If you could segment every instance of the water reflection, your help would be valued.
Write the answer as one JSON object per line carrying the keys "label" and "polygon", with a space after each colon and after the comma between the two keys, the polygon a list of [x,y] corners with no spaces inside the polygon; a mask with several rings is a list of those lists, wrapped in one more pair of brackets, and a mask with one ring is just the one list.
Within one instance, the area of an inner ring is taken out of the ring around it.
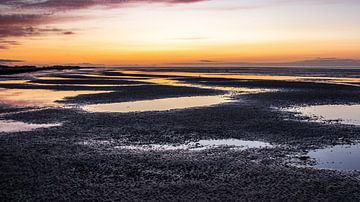
{"label": "water reflection", "polygon": [[265,142],[257,141],[248,141],[236,139],[219,139],[215,140],[214,139],[210,140],[202,140],[195,142],[191,142],[186,144],[174,145],[163,145],[159,144],[141,145],[119,146],[115,146],[116,149],[139,150],[147,151],[152,150],[164,151],[179,150],[183,150],[198,151],[203,150],[220,147],[230,147],[235,149],[242,150],[254,148],[270,148],[273,146],[270,144]]}
{"label": "water reflection", "polygon": [[315,159],[317,163],[313,166],[316,168],[326,169],[347,170],[360,170],[360,144],[356,144],[354,145],[338,145],[333,147],[321,149],[313,150],[315,151],[311,151],[307,154],[312,158]]}
{"label": "water reflection", "polygon": [[15,106],[19,106],[24,107],[24,106],[35,107],[63,106],[55,101],[64,99],[66,97],[70,97],[77,96],[83,94],[90,94],[110,92],[111,91],[57,91],[37,89],[0,89],[1,93],[0,94],[0,104]]}
{"label": "water reflection", "polygon": [[220,139],[216,140],[201,140],[198,142],[195,143],[198,144],[204,147],[211,147],[215,146],[216,147],[223,146],[240,147],[244,149],[252,148],[256,148],[271,147],[271,144],[265,142],[259,141],[250,141],[235,139]]}
{"label": "water reflection", "polygon": [[360,105],[317,105],[313,106],[299,107],[287,109],[289,111],[299,113],[303,115],[311,118],[315,120],[315,121],[328,122],[339,122],[345,124],[347,124],[360,125]]}
{"label": "water reflection", "polygon": [[25,83],[30,82],[30,80],[21,80],[13,79],[15,80],[9,79],[11,80],[0,80],[0,84],[7,84],[5,85],[10,84],[27,84]]}
{"label": "water reflection", "polygon": [[224,96],[195,96],[193,97],[183,97],[171,98],[148,100],[144,101],[126,102],[117,103],[103,104],[87,105],[82,107],[83,110],[90,112],[113,112],[122,113],[135,112],[158,111],[164,111],[168,110],[189,108],[198,107],[202,107],[214,105],[232,101],[228,97]]}
{"label": "water reflection", "polygon": [[17,121],[5,120],[0,120],[0,132],[9,133],[16,132],[29,131],[40,128],[48,128],[52,127],[61,126],[61,124],[60,123],[50,124],[31,124]]}
{"label": "water reflection", "polygon": [[134,75],[139,74],[157,76],[155,75],[164,76],[168,76],[191,77],[212,78],[235,79],[239,79],[262,80],[282,80],[282,81],[286,80],[293,81],[291,80],[307,81],[318,82],[345,84],[344,83],[351,85],[354,83],[360,82],[360,78],[354,78],[332,77],[317,77],[305,76],[307,77],[301,76],[288,76],[266,75],[251,74],[229,73],[214,73],[192,72],[174,72],[140,71],[114,71],[126,74],[132,74]]}
{"label": "water reflection", "polygon": [[150,85],[148,84],[54,84],[36,83],[31,83],[31,85],[36,86],[47,86],[64,87],[72,86],[75,87],[110,87],[132,87],[141,86]]}
{"label": "water reflection", "polygon": [[83,80],[102,79],[110,79],[114,80],[119,79],[125,80],[140,79],[145,79],[149,77],[137,76],[125,75],[121,75],[113,76],[100,74],[88,73],[83,73],[81,74],[68,74],[56,75],[50,76],[46,75],[39,77],[37,77],[37,79],[42,80],[74,80],[74,79],[79,80]]}
{"label": "water reflection", "polygon": [[208,89],[213,90],[226,91],[233,94],[244,93],[254,93],[267,92],[271,90],[266,89],[254,88],[234,87],[211,86],[210,86],[198,84],[192,84],[181,82],[175,79],[161,78],[154,78],[152,79],[142,80],[138,80],[138,81],[151,83],[153,84],[166,85],[180,87],[188,87],[195,88]]}

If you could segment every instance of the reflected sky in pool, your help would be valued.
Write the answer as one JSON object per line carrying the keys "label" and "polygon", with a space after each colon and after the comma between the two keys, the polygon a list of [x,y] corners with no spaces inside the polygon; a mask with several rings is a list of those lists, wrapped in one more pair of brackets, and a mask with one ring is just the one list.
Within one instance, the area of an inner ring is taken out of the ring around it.
{"label": "reflected sky in pool", "polygon": [[289,109],[286,110],[290,111],[300,113],[305,116],[311,117],[317,121],[339,121],[340,123],[347,124],[360,125],[360,105],[314,105],[316,106],[297,107]]}
{"label": "reflected sky in pool", "polygon": [[31,124],[17,121],[7,120],[0,120],[0,133],[2,132],[6,133],[19,132],[25,131],[29,131],[40,128],[48,128],[52,127],[61,126],[61,124],[60,123],[50,124]]}
{"label": "reflected sky in pool", "polygon": [[332,147],[310,151],[308,154],[311,158],[315,159],[317,163],[317,164],[313,166],[316,168],[328,169],[345,170],[360,170],[360,144],[357,144],[353,145],[339,145]]}
{"label": "reflected sky in pool", "polygon": [[63,105],[55,102],[55,101],[64,99],[66,97],[71,97],[83,94],[93,94],[97,93],[110,92],[108,91],[58,91],[38,89],[0,89],[0,104],[15,106],[42,107],[57,106],[61,106]]}
{"label": "reflected sky in pool", "polygon": [[301,76],[288,76],[266,75],[252,74],[230,73],[214,73],[192,72],[183,72],[179,71],[175,72],[143,71],[116,71],[125,74],[132,74],[137,75],[135,74],[156,75],[166,76],[193,77],[212,78],[235,79],[240,79],[263,80],[285,80],[310,81],[315,82],[336,83],[341,84],[345,83],[351,85],[355,82],[360,82],[360,78],[354,78],[332,77],[319,77],[305,76],[307,77]]}
{"label": "reflected sky in pool", "polygon": [[208,140],[202,140],[195,142],[190,142],[186,144],[175,145],[167,144],[157,144],[141,145],[119,146],[114,147],[117,149],[138,150],[147,151],[152,150],[163,151],[182,150],[199,151],[213,148],[222,147],[228,147],[233,148],[238,150],[242,150],[254,148],[260,149],[261,148],[270,148],[273,146],[267,142],[257,141],[249,141],[237,139],[210,139]]}
{"label": "reflected sky in pool", "polygon": [[195,96],[193,97],[184,97],[170,98],[149,100],[141,101],[129,102],[125,102],[105,104],[101,104],[87,105],[82,107],[83,110],[90,112],[103,112],[108,113],[112,112],[121,113],[135,112],[158,111],[164,111],[168,110],[189,108],[210,106],[227,102],[232,102],[229,98],[225,96]]}

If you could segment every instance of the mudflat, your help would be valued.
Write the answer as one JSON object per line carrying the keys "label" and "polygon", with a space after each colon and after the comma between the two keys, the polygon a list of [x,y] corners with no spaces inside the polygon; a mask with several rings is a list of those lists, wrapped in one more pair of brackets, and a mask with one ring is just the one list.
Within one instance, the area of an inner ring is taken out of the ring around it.
{"label": "mudflat", "polygon": [[[360,127],[355,120],[343,122],[342,117],[328,119],[317,115],[303,114],[286,109],[297,107],[330,105],[343,106],[355,106],[360,104],[360,69],[302,69],[278,68],[184,69],[117,69],[112,68],[99,69],[86,69],[40,71],[0,77],[0,198],[5,201],[12,200],[120,200],[181,201],[198,200],[202,201],[251,200],[354,201],[360,201],[360,167],[347,167],[344,162],[341,170],[336,166],[320,166],[321,161],[311,154],[321,149],[344,145],[359,145]],[[147,104],[153,104],[150,110],[143,110]],[[106,112],[99,110],[104,104],[107,108]],[[14,131],[8,130],[15,125],[19,129]],[[220,98],[213,102],[207,102],[211,98]],[[88,106],[100,106],[88,111]],[[330,159],[329,165],[337,164]]]}

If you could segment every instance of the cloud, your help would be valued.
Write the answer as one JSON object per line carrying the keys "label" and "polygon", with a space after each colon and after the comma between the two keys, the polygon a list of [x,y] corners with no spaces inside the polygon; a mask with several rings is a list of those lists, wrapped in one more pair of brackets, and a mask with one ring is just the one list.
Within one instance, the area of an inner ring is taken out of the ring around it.
{"label": "cloud", "polygon": [[38,36],[46,34],[59,34],[70,35],[75,34],[73,31],[49,27],[45,25],[50,24],[53,22],[56,22],[56,20],[61,20],[63,18],[56,18],[55,16],[48,14],[0,14],[0,49],[6,49],[14,45],[19,45],[19,43],[14,40],[9,40],[6,38],[14,38],[23,37]]}
{"label": "cloud", "polygon": [[62,33],[65,35],[71,35],[76,34],[72,31],[67,31]]}
{"label": "cloud", "polygon": [[21,60],[5,59],[0,59],[0,63],[12,63],[21,62],[25,62]]}
{"label": "cloud", "polygon": [[0,40],[0,49],[8,49],[10,45],[11,46],[20,45],[20,43],[16,41],[12,40]]}
{"label": "cloud", "polygon": [[[116,8],[129,5],[160,3],[168,5],[187,4],[209,1],[211,0],[0,0],[0,49],[3,49],[13,45],[13,43],[1,42],[5,40],[8,41],[8,38],[28,37],[37,36],[48,34],[62,34],[70,37],[76,33],[72,30],[55,30],[57,28],[52,28],[54,30],[49,30],[50,28],[42,28],[45,26],[60,22],[77,20],[81,20],[83,18],[75,15],[74,17],[71,11],[94,8]],[[231,10],[251,10],[271,6],[275,6],[285,4],[295,4],[299,3],[316,4],[332,4],[336,3],[340,4],[349,3],[355,3],[359,4],[360,0],[277,0],[255,1],[245,1],[239,0],[235,3],[223,4],[229,6],[218,6],[222,4],[215,4],[217,7],[206,7],[202,9]],[[188,38],[177,38],[177,40],[200,40],[205,39],[200,37]],[[212,0],[213,2],[217,1],[221,2],[221,0]]]}
{"label": "cloud", "polygon": [[221,61],[208,60],[202,59],[204,60],[200,60],[197,62],[204,63],[218,63]]}
{"label": "cloud", "polygon": [[5,0],[0,2],[0,5],[12,7],[16,9],[44,9],[50,11],[63,10],[61,11],[67,10],[71,10],[88,8],[96,6],[109,7],[118,6],[126,4],[135,3],[156,3],[179,4],[193,3],[197,2],[205,1],[207,0],[41,0],[43,1],[35,0]]}
{"label": "cloud", "polygon": [[[320,6],[332,4],[360,4],[360,0],[271,0],[255,1],[257,0],[250,1],[252,0],[244,1],[238,0],[235,5],[233,2],[229,1],[220,6],[218,5],[211,7],[203,7],[203,9],[218,11],[234,11],[251,10],[255,10],[264,8],[280,6],[287,5],[295,5],[304,4],[309,6],[316,5],[320,5]],[[217,0],[220,1],[222,0]]]}
{"label": "cloud", "polygon": [[0,0],[0,49],[6,49],[10,46],[20,44],[15,41],[11,40],[11,42],[6,38],[38,36],[46,34],[54,34],[73,35],[76,33],[71,30],[66,30],[54,28],[43,28],[43,26],[62,21],[81,19],[81,17],[72,16],[66,13],[68,11],[84,9],[95,7],[113,8],[133,3],[137,4],[154,3],[177,4],[182,4],[193,3],[207,0]]}
{"label": "cloud", "polygon": [[[7,40],[1,40],[1,39],[9,37],[18,37],[33,36],[37,36],[45,34],[60,34],[69,35],[74,34],[74,32],[62,29],[54,28],[41,28],[30,26],[6,26],[4,27],[0,27],[0,44],[3,43],[10,42]],[[12,41],[12,43],[6,43],[9,45],[19,45],[15,43],[17,41]]]}
{"label": "cloud", "polygon": [[3,14],[1,15],[0,16],[0,24],[1,26],[5,26],[31,24],[40,24],[44,22],[44,19],[46,19],[46,16],[42,15],[34,14]]}

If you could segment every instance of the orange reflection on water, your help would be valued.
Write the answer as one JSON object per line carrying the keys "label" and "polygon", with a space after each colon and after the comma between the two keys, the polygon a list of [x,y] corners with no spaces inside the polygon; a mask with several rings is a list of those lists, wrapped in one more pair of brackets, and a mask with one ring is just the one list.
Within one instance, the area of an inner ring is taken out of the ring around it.
{"label": "orange reflection on water", "polygon": [[215,90],[226,91],[232,93],[257,93],[262,92],[269,91],[268,89],[252,88],[232,87],[211,86],[210,86],[198,84],[193,84],[181,82],[177,80],[164,78],[152,78],[154,79],[140,80],[139,81],[147,82],[155,84],[164,85],[174,86],[181,87],[186,87],[197,88]]}
{"label": "orange reflection on water", "polygon": [[145,74],[155,76],[153,75],[164,76],[172,76],[187,77],[210,78],[236,79],[255,80],[281,80],[296,81],[294,80],[302,81],[306,80],[316,82],[339,83],[339,84],[344,83],[350,84],[355,83],[360,83],[360,78],[355,78],[333,77],[322,77],[300,76],[287,76],[265,75],[250,74],[228,73],[213,73],[191,72],[161,72],[141,71],[118,71],[125,74]]}
{"label": "orange reflection on water", "polygon": [[38,79],[43,80],[79,80],[98,79],[144,79],[148,77],[139,76],[123,75],[107,75],[97,74],[87,73],[85,74],[69,74],[66,76],[70,76],[72,77],[67,77],[49,76],[45,76],[37,77]]}
{"label": "orange reflection on water", "polygon": [[24,84],[30,81],[31,80],[2,80],[1,82],[0,80],[0,84]]}
{"label": "orange reflection on water", "polygon": [[105,104],[101,104],[87,105],[83,107],[84,110],[90,112],[102,112],[108,113],[113,112],[122,113],[135,112],[158,111],[163,111],[177,109],[181,109],[197,107],[202,107],[219,104],[232,101],[228,97],[224,96],[195,96],[193,97],[185,97],[169,98],[149,100],[142,101],[126,102]]}
{"label": "orange reflection on water", "polygon": [[128,74],[144,74],[148,75],[169,76],[190,77],[215,78],[234,79],[244,79],[265,80],[293,80],[298,78],[299,77],[289,76],[282,76],[262,75],[252,75],[248,74],[220,73],[212,73],[192,72],[161,72],[141,71],[120,71],[121,73]]}
{"label": "orange reflection on water", "polygon": [[61,106],[61,104],[55,102],[61,100],[67,97],[72,97],[77,96],[83,94],[92,94],[109,92],[111,91],[57,91],[37,89],[0,89],[0,103],[2,104],[14,106],[37,106],[42,107],[57,106]]}

